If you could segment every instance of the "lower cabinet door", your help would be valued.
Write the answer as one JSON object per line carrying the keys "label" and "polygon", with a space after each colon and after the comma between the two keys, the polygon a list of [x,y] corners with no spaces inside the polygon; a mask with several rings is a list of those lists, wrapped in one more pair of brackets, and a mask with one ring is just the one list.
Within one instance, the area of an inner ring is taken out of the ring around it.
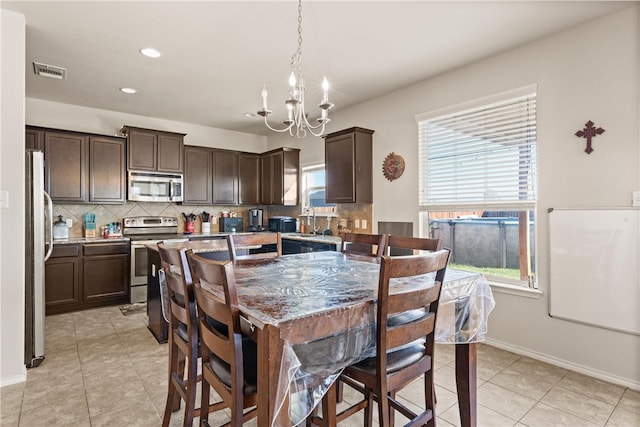
{"label": "lower cabinet door", "polygon": [[73,310],[81,301],[80,262],[80,258],[75,257],[68,257],[50,258],[45,265],[45,297],[46,315],[54,314]]}
{"label": "lower cabinet door", "polygon": [[84,301],[89,301],[119,297],[127,297],[129,290],[129,266],[128,255],[109,255],[105,256],[85,257],[83,265]]}

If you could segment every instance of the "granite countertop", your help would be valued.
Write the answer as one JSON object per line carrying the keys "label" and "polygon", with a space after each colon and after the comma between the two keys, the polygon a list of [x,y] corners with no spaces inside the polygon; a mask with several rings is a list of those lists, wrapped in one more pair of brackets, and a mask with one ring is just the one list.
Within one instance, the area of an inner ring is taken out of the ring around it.
{"label": "granite countertop", "polygon": [[117,236],[119,237],[111,237],[107,238],[97,237],[71,237],[67,239],[54,239],[53,242],[54,245],[72,244],[82,244],[105,243],[125,243],[131,240],[127,237]]}
{"label": "granite countertop", "polygon": [[282,239],[296,240],[301,241],[305,241],[337,245],[341,245],[341,238],[336,236],[318,235],[311,234],[289,233],[282,233]]}

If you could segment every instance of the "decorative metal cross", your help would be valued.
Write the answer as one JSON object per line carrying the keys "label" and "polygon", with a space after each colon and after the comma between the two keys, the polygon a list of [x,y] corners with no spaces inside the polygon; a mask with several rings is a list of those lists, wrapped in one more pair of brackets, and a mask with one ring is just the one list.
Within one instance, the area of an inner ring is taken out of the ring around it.
{"label": "decorative metal cross", "polygon": [[592,138],[605,132],[605,131],[602,127],[595,128],[593,122],[589,120],[585,125],[586,127],[582,130],[580,130],[575,133],[576,136],[586,138],[587,142],[585,151],[588,155],[593,151],[592,146]]}

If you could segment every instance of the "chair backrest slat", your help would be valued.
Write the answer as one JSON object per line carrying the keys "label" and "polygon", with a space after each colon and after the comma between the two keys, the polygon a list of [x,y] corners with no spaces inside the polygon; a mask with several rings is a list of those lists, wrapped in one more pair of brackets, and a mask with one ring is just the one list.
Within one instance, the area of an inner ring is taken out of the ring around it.
{"label": "chair backrest slat", "polygon": [[410,252],[407,254],[414,254],[418,251],[436,251],[442,249],[442,241],[439,239],[410,237],[393,235],[388,235],[387,244],[389,255],[393,255],[394,250],[402,249]]}
{"label": "chair backrest slat", "polygon": [[[229,249],[229,257],[234,264],[245,261],[261,261],[278,258],[282,255],[281,232],[274,233],[264,232],[263,233],[241,234],[231,234],[227,236],[227,240]],[[259,246],[264,246],[266,245],[275,245],[275,250],[271,251],[244,255],[239,253],[239,249],[244,247]]]}
{"label": "chair backrest slat", "polygon": [[343,253],[361,255],[379,258],[386,253],[386,235],[384,234],[345,233],[342,238],[341,246],[341,250]]}

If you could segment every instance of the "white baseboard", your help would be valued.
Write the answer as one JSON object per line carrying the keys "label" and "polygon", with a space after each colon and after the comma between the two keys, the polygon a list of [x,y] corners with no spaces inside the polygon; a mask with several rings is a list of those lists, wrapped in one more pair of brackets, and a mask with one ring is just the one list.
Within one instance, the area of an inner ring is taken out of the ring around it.
{"label": "white baseboard", "polygon": [[27,378],[27,372],[26,367],[23,366],[22,371],[21,373],[10,377],[0,379],[0,387],[8,386],[11,385],[23,382],[25,382]]}
{"label": "white baseboard", "polygon": [[621,377],[616,376],[581,365],[541,353],[535,352],[531,350],[496,340],[486,338],[485,343],[489,345],[521,355],[580,373],[604,381],[630,388],[631,389],[640,391],[640,382]]}

